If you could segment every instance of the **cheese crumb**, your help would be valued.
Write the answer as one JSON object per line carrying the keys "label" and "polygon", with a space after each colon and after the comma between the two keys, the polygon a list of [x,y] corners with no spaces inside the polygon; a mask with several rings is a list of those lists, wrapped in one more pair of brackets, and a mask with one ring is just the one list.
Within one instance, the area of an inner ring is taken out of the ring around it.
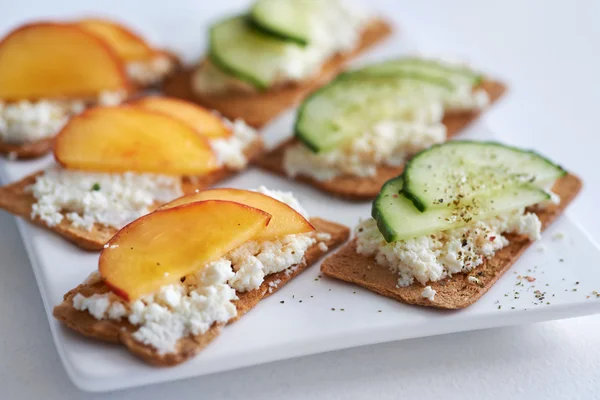
{"label": "cheese crumb", "polygon": [[423,290],[421,294],[421,297],[425,298],[432,302],[434,301],[434,298],[436,294],[436,291],[429,286],[426,286]]}
{"label": "cheese crumb", "polygon": [[323,242],[319,242],[318,245],[319,250],[323,252],[327,252],[328,250],[328,246]]}
{"label": "cheese crumb", "polygon": [[126,68],[128,77],[137,84],[146,85],[156,85],[168,75],[173,72],[176,66],[172,59],[164,55],[159,55],[149,60],[133,61],[127,63]]}
{"label": "cheese crumb", "polygon": [[468,281],[475,284],[479,284],[481,283],[480,279],[479,279],[476,277],[471,275],[469,276],[468,277]]}
{"label": "cheese crumb", "polygon": [[241,119],[237,119],[233,122],[223,118],[224,123],[229,126],[232,132],[232,136],[221,139],[214,139],[209,142],[215,154],[220,165],[235,170],[239,170],[245,168],[248,163],[248,159],[245,154],[248,147],[256,141],[258,136],[256,130],[248,125]]}

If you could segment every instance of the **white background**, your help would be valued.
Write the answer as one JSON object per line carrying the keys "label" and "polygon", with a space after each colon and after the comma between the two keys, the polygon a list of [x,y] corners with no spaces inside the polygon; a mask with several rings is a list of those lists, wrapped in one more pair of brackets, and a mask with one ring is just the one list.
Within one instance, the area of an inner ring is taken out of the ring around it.
{"label": "white background", "polygon": [[[0,212],[0,399],[120,399],[207,398],[282,399],[292,398],[333,399],[337,398],[502,399],[600,399],[600,316],[517,327],[457,334],[370,346],[269,364],[175,383],[101,395],[84,394],[71,385],[58,359],[28,261],[11,216]],[[600,243],[600,216],[595,207],[600,191],[597,116],[600,112],[600,27],[600,1],[517,0],[501,1],[369,0],[367,5],[384,13],[426,51],[460,55],[485,71],[492,71],[510,85],[510,93],[486,115],[486,123],[506,141],[538,149],[584,178],[587,189],[570,209],[570,214],[582,223],[595,239]],[[26,19],[88,15],[96,11],[128,21],[155,41],[189,54],[191,59],[201,54],[206,22],[222,13],[240,10],[248,2],[240,0],[101,1],[5,1],[1,2],[0,28],[2,32]],[[175,44],[160,40],[166,36],[180,38]],[[600,267],[600,260],[588,260]]]}

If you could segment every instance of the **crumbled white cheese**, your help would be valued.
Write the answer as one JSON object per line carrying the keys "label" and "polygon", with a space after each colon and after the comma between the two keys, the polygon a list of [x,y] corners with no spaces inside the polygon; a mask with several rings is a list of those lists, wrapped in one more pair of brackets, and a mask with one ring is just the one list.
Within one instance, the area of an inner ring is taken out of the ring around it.
{"label": "crumbled white cheese", "polygon": [[318,245],[318,249],[323,252],[327,252],[328,251],[328,247],[326,243],[322,242],[319,242]]}
{"label": "crumbled white cheese", "polygon": [[84,101],[77,101],[41,100],[34,102],[24,100],[14,103],[7,104],[0,102],[0,139],[6,142],[19,144],[44,139],[53,136],[63,127],[71,116],[80,113],[85,107]]}
{"label": "crumbled white cheese", "polygon": [[31,218],[39,218],[49,226],[57,225],[66,217],[73,226],[91,230],[95,223],[119,229],[128,223],[149,212],[151,207],[158,202],[164,203],[182,195],[180,179],[176,177],[148,174],[139,174],[128,172],[123,174],[95,173],[69,170],[54,166],[35,178],[35,183],[29,188],[36,200],[32,207]]}
{"label": "crumbled white cheese", "polygon": [[231,260],[235,272],[235,276],[229,280],[229,284],[237,290],[242,292],[252,290],[258,288],[262,283],[266,275],[282,271],[293,265],[301,263],[308,248],[315,244],[316,240],[310,234],[298,234],[296,235],[288,235],[274,241],[264,241],[260,242],[254,241],[247,242],[229,253],[226,258]]}
{"label": "crumbled white cheese", "polygon": [[216,323],[225,323],[237,315],[236,306],[231,302],[237,299],[235,291],[227,284],[227,280],[233,275],[230,264],[222,259],[206,265],[201,272],[205,276],[212,277],[207,281],[200,276],[197,280],[197,286],[186,286],[186,283],[182,284],[164,286],[154,295],[144,299],[135,301],[131,305],[131,311],[128,317],[129,322],[140,327],[133,335],[136,340],[155,348],[162,354],[176,351],[176,344],[180,338],[190,335],[200,335],[206,332]]}
{"label": "crumbled white cheese", "polygon": [[87,310],[93,317],[99,320],[103,319],[111,304],[109,299],[110,293],[100,294],[95,294],[89,297],[85,297],[78,292],[73,298],[73,307],[78,310],[83,311]]}
{"label": "crumbled white cheese", "polygon": [[[285,152],[283,165],[287,175],[293,177],[300,175],[310,176],[320,181],[326,181],[341,175],[349,175],[363,177],[376,175],[378,166],[384,165],[393,166],[401,166],[409,156],[434,144],[443,142],[446,138],[446,127],[441,122],[444,113],[439,103],[431,103],[428,108],[432,110],[424,120],[393,120],[380,122],[363,134],[350,140],[343,145],[330,151],[318,153],[313,152],[301,143],[292,146]],[[414,118],[414,115],[406,118]]]}
{"label": "crumbled white cheese", "polygon": [[126,68],[128,77],[135,83],[143,85],[154,85],[158,83],[174,70],[175,64],[172,59],[165,55],[158,55],[149,60],[133,61],[127,63]]}
{"label": "crumbled white cheese", "polygon": [[423,290],[420,297],[425,298],[432,302],[434,301],[434,298],[436,294],[436,291],[429,286],[426,286]]}
{"label": "crumbled white cheese", "polygon": [[232,122],[224,118],[223,121],[231,128],[232,134],[230,137],[210,140],[210,144],[217,158],[219,164],[233,170],[239,170],[245,168],[248,163],[248,159],[245,154],[246,149],[257,139],[257,134],[256,130],[248,125],[241,119],[237,119]]}
{"label": "crumbled white cheese", "polygon": [[124,90],[118,90],[114,91],[102,91],[99,95],[97,99],[97,104],[100,106],[116,106],[120,104],[125,100],[127,96],[127,92]]}
{"label": "crumbled white cheese", "polygon": [[475,284],[479,284],[482,282],[476,277],[471,275],[469,276],[468,277],[468,281]]}
{"label": "crumbled white cheese", "polygon": [[[298,200],[293,194],[292,192],[287,192],[275,190],[271,190],[263,186],[258,187],[255,191],[266,195],[286,204],[302,215],[303,217],[308,218],[309,216],[307,212],[303,207]],[[321,233],[321,235],[330,235],[325,239],[317,239],[320,240],[327,240],[331,239],[331,235],[325,233]]]}
{"label": "crumbled white cheese", "polygon": [[356,231],[358,253],[367,256],[374,256],[378,264],[389,268],[399,275],[398,286],[403,287],[412,284],[415,280],[424,285],[430,281],[437,281],[457,273],[470,271],[483,263],[485,259],[492,257],[497,251],[509,244],[503,233],[514,233],[526,235],[533,240],[540,238],[541,223],[535,214],[525,213],[521,209],[483,221],[478,221],[464,227],[452,229],[434,234],[387,243],[380,232],[374,219],[370,218],[358,224]]}
{"label": "crumbled white cheese", "polygon": [[[339,0],[319,0],[312,3],[319,8],[318,17],[313,18],[310,24],[311,34],[310,44],[303,46],[291,43],[283,48],[279,54],[270,61],[271,65],[277,70],[277,78],[273,85],[277,85],[286,82],[300,81],[308,78],[319,72],[323,64],[334,55],[351,51],[358,45],[363,30],[372,18],[365,10],[359,9],[345,1]],[[256,89],[224,72],[212,63],[205,62],[193,73],[192,84],[193,90],[198,93],[211,94],[235,91],[248,92]]]}

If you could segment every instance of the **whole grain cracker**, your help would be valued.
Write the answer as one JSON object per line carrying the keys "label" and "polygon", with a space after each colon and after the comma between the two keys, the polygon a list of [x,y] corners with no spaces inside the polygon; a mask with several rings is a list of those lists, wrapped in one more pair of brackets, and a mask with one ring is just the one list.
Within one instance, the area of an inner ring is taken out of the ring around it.
{"label": "whole grain cracker", "polygon": [[[35,183],[36,177],[43,172],[37,172],[18,181],[0,188],[0,207],[35,224],[46,228],[62,236],[82,249],[92,251],[101,250],[106,242],[119,230],[99,224],[95,224],[90,231],[80,227],[73,226],[71,222],[65,218],[57,225],[50,227],[40,219],[31,217],[32,207],[36,200],[27,188]],[[185,194],[190,194],[197,190],[203,189],[232,176],[241,171],[222,168],[202,176],[182,179],[182,189]],[[262,139],[258,138],[246,151],[246,156],[251,160],[259,156],[263,150],[263,144]],[[155,204],[156,208],[162,204]]]}
{"label": "whole grain cracker", "polygon": [[[152,347],[136,341],[133,337],[136,327],[125,320],[118,321],[110,320],[97,320],[86,311],[76,310],[73,306],[73,297],[79,293],[86,297],[109,292],[108,287],[102,282],[83,284],[70,291],[65,295],[62,303],[55,307],[53,313],[54,317],[68,327],[81,334],[95,339],[113,343],[122,343],[132,353],[151,364],[161,366],[172,366],[183,362],[194,356],[217,337],[225,324],[216,323],[204,334],[179,339],[175,353],[160,354]],[[258,302],[272,294],[301,272],[319,260],[324,253],[316,243],[308,249],[303,262],[287,270],[273,274],[267,276],[259,288],[248,292],[237,293],[239,299],[235,302],[238,315],[227,323],[236,321],[258,304]],[[329,248],[337,247],[349,238],[349,228],[332,222],[312,217],[310,221],[318,232],[331,234],[331,239],[324,241]],[[272,287],[271,282],[279,282]]]}
{"label": "whole grain cracker", "polygon": [[[327,276],[362,286],[372,291],[405,303],[447,309],[459,309],[471,305],[487,292],[492,285],[513,265],[520,256],[533,242],[524,236],[510,234],[505,236],[509,239],[510,244],[497,252],[491,259],[487,260],[480,266],[468,273],[460,273],[440,281],[427,283],[436,291],[434,302],[420,296],[424,288],[418,281],[407,287],[397,287],[398,275],[377,263],[374,258],[361,255],[356,252],[356,238],[339,251],[326,259],[321,266],[321,271]],[[550,205],[545,208],[535,207],[530,210],[537,214],[542,224],[543,229],[547,228],[564,210],[576,196],[582,187],[581,179],[571,174],[559,179],[552,189],[561,197],[560,205]],[[469,276],[475,276],[478,281],[472,282],[468,280]]]}
{"label": "whole grain cracker", "polygon": [[[312,185],[322,191],[345,199],[357,201],[369,200],[376,197],[384,183],[402,173],[404,166],[395,167],[382,165],[378,167],[375,176],[361,177],[349,175],[342,175],[326,181],[320,181],[305,175],[299,175],[292,179]],[[264,169],[282,176],[287,177],[283,161],[286,150],[298,141],[294,139],[288,139],[255,161],[256,165]],[[481,111],[451,113],[445,116],[443,122],[446,127],[448,139],[452,138],[480,115]],[[506,91],[506,86],[499,82],[488,80],[482,83],[479,87],[487,92],[492,103],[498,100]]]}
{"label": "whole grain cracker", "polygon": [[393,28],[386,22],[377,18],[364,30],[357,48],[350,52],[335,56],[324,65],[320,73],[315,77],[303,82],[252,94],[238,93],[215,95],[199,95],[192,91],[191,80],[192,70],[183,71],[165,82],[163,89],[167,95],[186,99],[197,103],[205,107],[216,110],[229,119],[242,118],[252,127],[260,128],[283,111],[297,104],[308,94],[326,83],[339,73],[347,62],[381,41],[391,34]]}

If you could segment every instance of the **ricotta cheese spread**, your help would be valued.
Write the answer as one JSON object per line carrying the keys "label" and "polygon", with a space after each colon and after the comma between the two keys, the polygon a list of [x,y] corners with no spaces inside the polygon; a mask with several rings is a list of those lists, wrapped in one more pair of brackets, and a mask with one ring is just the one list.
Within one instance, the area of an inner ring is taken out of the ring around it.
{"label": "ricotta cheese spread", "polygon": [[161,54],[156,56],[149,60],[133,61],[127,63],[126,70],[128,77],[135,83],[146,86],[157,84],[174,70],[176,65],[172,59],[165,55]]}
{"label": "ricotta cheese spread", "polygon": [[408,157],[432,145],[446,140],[446,126],[442,123],[443,109],[440,103],[432,102],[426,107],[416,107],[408,106],[406,112],[399,112],[403,119],[382,121],[374,125],[370,130],[359,136],[351,139],[341,146],[330,151],[318,153],[313,152],[301,143],[297,143],[286,150],[284,157],[283,165],[287,175],[293,177],[300,175],[309,176],[320,181],[327,181],[341,175],[349,175],[361,177],[376,176],[378,166],[402,166]]}
{"label": "ricotta cheese spread", "polygon": [[[271,61],[277,66],[278,76],[274,86],[284,83],[304,80],[318,73],[324,63],[334,55],[351,51],[359,44],[361,32],[371,19],[369,14],[341,0],[319,0],[313,3],[319,9],[318,16],[312,19],[310,24],[311,36],[310,43],[306,46],[290,44],[285,47],[282,53]],[[192,79],[192,86],[194,91],[202,94],[217,94],[227,92],[252,92],[257,91],[254,87],[231,76],[213,64],[204,62],[196,70]]]}
{"label": "ricotta cheese spread", "polygon": [[[180,283],[163,286],[155,293],[132,302],[126,303],[111,292],[103,294],[95,294],[89,297],[78,294],[73,298],[73,307],[78,310],[87,312],[98,320],[109,319],[118,321],[124,318],[138,328],[133,334],[134,339],[157,349],[160,354],[176,352],[178,340],[189,335],[200,335],[205,333],[215,324],[224,324],[237,315],[235,302],[238,298],[236,293],[257,289],[264,281],[265,276],[282,271],[292,273],[303,260],[306,250],[318,241],[331,239],[330,234],[320,233],[315,235],[305,234],[289,235],[274,241],[250,241],[235,249],[218,260],[208,263],[196,273],[185,277]],[[261,187],[257,191],[284,202],[306,216],[306,212],[291,193],[271,190]],[[93,284],[102,280],[97,271],[87,278],[86,283]],[[269,290],[276,288],[282,281],[276,280],[269,283]]]}
{"label": "ricotta cheese spread", "polygon": [[148,213],[155,204],[170,201],[182,195],[180,178],[153,174],[120,173],[97,173],[69,170],[59,167],[53,167],[40,174],[29,188],[37,202],[32,205],[31,218],[38,218],[51,227],[61,223],[65,218],[75,227],[91,230],[95,223],[119,229],[128,223]]}
{"label": "ricotta cheese spread", "polygon": [[[0,139],[6,142],[17,144],[41,140],[56,135],[71,117],[84,111],[86,107],[86,102],[82,100],[57,100],[43,99],[36,101],[30,101],[24,100],[13,103],[6,103],[0,102]],[[100,93],[95,102],[101,105],[115,105],[122,102],[126,94],[119,91],[106,91]]]}
{"label": "ricotta cheese spread", "polygon": [[513,233],[525,235],[534,241],[540,238],[541,223],[536,214],[526,213],[521,209],[483,221],[478,221],[467,226],[428,235],[387,243],[380,232],[374,219],[370,218],[361,222],[356,228],[357,252],[362,255],[375,258],[376,262],[398,274],[398,287],[405,287],[416,281],[424,286],[429,282],[435,282],[461,272],[469,272],[483,263],[487,258],[491,258],[496,252],[510,243],[503,233]]}
{"label": "ricotta cheese spread", "polygon": [[230,127],[232,134],[231,136],[223,139],[216,139],[210,140],[210,144],[217,157],[219,164],[230,169],[237,170],[245,168],[248,163],[248,159],[245,153],[249,146],[255,142],[258,136],[256,130],[248,125],[241,119],[237,119],[233,121],[223,118],[224,123]]}

